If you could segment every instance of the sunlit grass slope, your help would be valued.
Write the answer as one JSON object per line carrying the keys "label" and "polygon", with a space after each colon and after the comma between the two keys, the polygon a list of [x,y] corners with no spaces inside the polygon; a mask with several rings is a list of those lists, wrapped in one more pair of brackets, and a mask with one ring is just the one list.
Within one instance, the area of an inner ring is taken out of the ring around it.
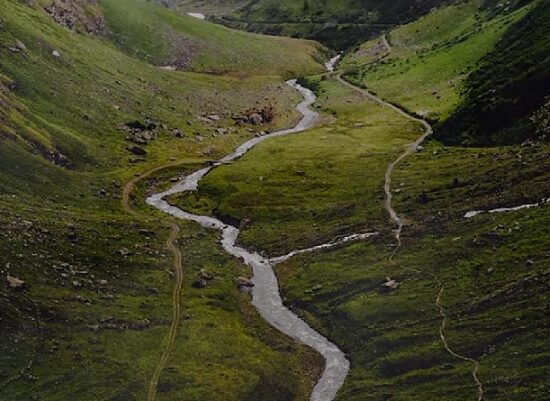
{"label": "sunlit grass slope", "polygon": [[286,38],[264,36],[238,31],[183,15],[177,15],[167,9],[159,7],[144,0],[101,0],[101,4],[111,36],[123,49],[146,60],[159,65],[174,64],[192,71],[221,74],[226,73],[243,76],[252,74],[275,75],[283,75],[287,77],[294,77],[316,69],[320,71],[321,67],[312,61],[319,47],[316,43]]}
{"label": "sunlit grass slope", "polygon": [[495,15],[479,9],[482,1],[470,0],[457,4],[437,9],[416,21],[390,31],[387,36],[391,46],[391,53],[379,62],[372,63],[373,59],[369,56],[380,46],[377,39],[362,45],[358,52],[350,55],[344,59],[342,66],[349,78],[366,86],[383,97],[400,104],[412,112],[425,116],[436,121],[445,120],[460,104],[465,81],[470,73],[476,70],[482,58],[493,50],[497,42],[514,23],[525,16],[531,5],[526,6],[515,11]]}

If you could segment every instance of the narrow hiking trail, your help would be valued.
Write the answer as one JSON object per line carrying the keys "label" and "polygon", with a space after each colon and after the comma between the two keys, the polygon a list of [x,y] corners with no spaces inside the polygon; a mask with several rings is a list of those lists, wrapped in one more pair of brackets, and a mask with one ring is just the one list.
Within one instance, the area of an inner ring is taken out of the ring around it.
{"label": "narrow hiking trail", "polygon": [[420,123],[424,129],[423,134],[414,142],[408,145],[403,153],[394,161],[389,164],[385,173],[384,189],[385,197],[384,206],[392,221],[396,224],[396,228],[394,234],[398,244],[393,254],[397,252],[401,246],[401,234],[403,227],[403,221],[402,217],[398,215],[392,204],[393,197],[391,191],[392,175],[395,168],[400,162],[417,151],[419,146],[433,133],[433,129],[427,121],[413,116],[396,106],[376,96],[367,90],[358,87],[343,79],[341,74],[337,74],[338,81],[350,88],[361,93],[377,103],[389,108],[410,120]]}
{"label": "narrow hiking trail", "polygon": [[[170,232],[169,236],[166,241],[166,247],[173,255],[173,270],[175,274],[175,280],[172,296],[172,319],[165,346],[160,359],[148,384],[147,401],[156,401],[158,383],[162,372],[165,367],[174,348],[179,326],[181,319],[181,295],[183,280],[183,268],[181,251],[177,247],[176,243],[179,233],[179,226],[173,222],[169,222]],[[136,177],[126,184],[123,191],[122,202],[123,209],[128,213],[134,216],[138,216],[137,212],[132,209],[130,202],[130,196],[138,182],[157,172],[169,167],[175,166],[181,163],[170,163],[170,164],[155,168],[147,172]]]}
{"label": "narrow hiking trail", "polygon": [[174,348],[180,322],[181,318],[181,302],[180,302],[183,280],[182,255],[176,244],[176,240],[179,234],[179,226],[174,222],[170,223],[171,228],[171,232],[166,242],[166,247],[174,256],[173,266],[175,271],[176,283],[175,283],[172,297],[173,311],[172,321],[167,338],[167,344],[164,350],[161,358],[150,380],[147,401],[155,401],[157,392],[158,383],[163,370],[167,363]]}
{"label": "narrow hiking trail", "polygon": [[444,308],[442,305],[441,300],[444,290],[444,284],[436,278],[440,286],[440,290],[437,297],[436,302],[436,306],[438,307],[440,315],[442,318],[442,323],[440,327],[439,332],[440,338],[447,352],[456,358],[473,364],[472,377],[478,389],[478,396],[477,401],[483,401],[484,395],[484,391],[483,384],[479,378],[480,362],[472,358],[456,353],[449,345],[445,333],[446,326],[448,321],[448,317]]}
{"label": "narrow hiking trail", "polygon": [[[354,85],[343,78],[341,72],[335,76],[338,81],[350,88],[361,93],[371,100],[379,104],[391,109],[400,115],[412,121],[419,123],[423,128],[423,133],[412,143],[407,146],[402,154],[395,160],[389,164],[385,172],[384,187],[385,199],[384,206],[391,219],[397,225],[394,234],[397,244],[390,257],[391,262],[402,245],[401,236],[404,224],[403,219],[394,208],[392,203],[393,197],[391,190],[392,176],[396,166],[406,158],[417,152],[418,148],[429,136],[433,134],[433,127],[425,120],[412,115],[403,109],[386,101],[367,90]],[[442,281],[433,273],[428,273],[413,269],[407,269],[420,274],[427,274],[432,277],[439,287],[439,291],[435,303],[442,320],[439,330],[439,336],[446,351],[455,358],[473,364],[472,376],[478,390],[478,396],[477,401],[483,401],[484,395],[483,383],[479,379],[480,362],[474,359],[460,354],[454,351],[449,345],[445,332],[448,321],[448,317],[442,303],[442,299],[445,287]],[[385,33],[380,39],[386,48],[386,51],[379,59],[385,58],[390,54],[392,49]]]}

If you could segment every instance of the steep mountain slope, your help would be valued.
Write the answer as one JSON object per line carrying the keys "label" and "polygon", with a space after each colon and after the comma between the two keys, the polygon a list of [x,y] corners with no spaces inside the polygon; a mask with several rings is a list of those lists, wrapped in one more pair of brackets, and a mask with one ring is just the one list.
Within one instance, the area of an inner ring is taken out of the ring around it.
{"label": "steep mountain slope", "polygon": [[221,26],[208,23],[186,16],[178,16],[169,11],[144,0],[101,0],[100,4],[104,14],[110,37],[124,50],[156,65],[173,65],[179,68],[196,72],[204,72],[213,74],[228,73],[245,76],[250,74],[261,75],[274,75],[283,74],[288,77],[294,77],[312,69],[311,60],[320,46],[312,42],[298,42],[288,38],[268,37],[227,29]]}
{"label": "steep mountain slope", "polygon": [[[305,41],[262,37],[170,15],[146,2],[63,2],[75,16],[91,3],[93,15],[106,23],[100,31],[84,29],[63,11],[53,12],[49,1],[29,2],[10,0],[0,2],[0,276],[0,395],[1,400],[146,400],[152,375],[159,362],[172,316],[172,254],[163,250],[168,233],[162,220],[153,217],[140,201],[136,202],[137,215],[128,215],[119,204],[124,184],[141,172],[176,159],[200,164],[220,155],[263,130],[290,125],[298,116],[293,106],[300,98],[283,80],[295,73],[314,73],[323,69],[312,57],[319,46]],[[261,400],[267,391],[277,400],[306,400],[320,365],[317,356],[266,326],[234,283],[235,277],[249,274],[242,264],[219,252],[216,235],[195,227],[185,226],[175,244],[186,250],[182,326],[178,333],[178,343],[156,387],[163,400],[182,399],[225,400]],[[147,58],[149,26],[164,26],[167,32],[184,34],[198,44],[188,66],[193,72],[165,71],[155,66],[173,54],[175,48],[158,41],[158,52]],[[246,115],[249,109],[273,107],[274,119],[259,126],[235,124],[232,117]],[[199,290],[192,286],[203,269],[214,272],[216,280],[207,290]],[[122,5],[141,25],[129,28],[123,18]],[[219,46],[229,47],[232,39],[236,56],[229,57]],[[147,188],[138,185],[136,198],[142,200]],[[237,48],[257,53],[254,57],[244,58]],[[167,181],[181,173],[167,169]]]}
{"label": "steep mountain slope", "polygon": [[494,13],[492,9],[482,9],[482,0],[471,0],[436,10],[414,22],[392,30],[387,35],[391,50],[387,57],[379,60],[387,51],[386,46],[380,43],[378,39],[365,43],[355,52],[348,55],[343,61],[342,66],[346,71],[347,78],[366,86],[383,97],[398,103],[410,111],[436,121],[445,121],[462,102],[464,83],[470,74],[478,69],[482,59],[493,50],[498,42],[515,23],[525,17],[533,5],[528,5],[521,8]]}
{"label": "steep mountain slope", "polygon": [[[413,20],[433,8],[453,1],[451,0],[426,0],[422,1],[406,0],[395,1],[375,0],[287,0],[281,1],[269,0],[249,1],[220,1],[216,4],[230,5],[229,11],[224,8],[222,12],[215,10],[208,15],[218,15],[217,21],[232,27],[271,34],[304,37],[318,40],[332,47],[340,49],[345,48],[386,29]],[[171,4],[176,3],[181,10],[200,10],[203,3],[199,0],[174,0]],[[206,14],[216,5],[210,4],[203,9]]]}
{"label": "steep mountain slope", "polygon": [[526,139],[549,133],[550,127],[547,116],[549,112],[550,70],[550,41],[547,36],[550,26],[550,3],[540,1],[525,17],[510,27],[491,53],[482,59],[480,68],[469,76],[465,83],[466,96],[456,112],[439,128],[441,140],[452,143],[463,143],[472,145],[493,144],[507,144],[521,142]]}
{"label": "steep mountain slope", "polygon": [[452,144],[491,145],[519,142],[544,132],[546,107],[550,76],[548,64],[548,42],[545,38],[548,27],[548,3],[536,1],[520,2],[505,8],[477,0],[464,2],[439,9],[414,22],[391,31],[386,37],[391,47],[391,53],[379,60],[387,51],[386,46],[378,39],[367,42],[345,58],[342,64],[349,79],[367,86],[384,97],[397,102],[411,111],[439,123],[436,128],[438,138]]}

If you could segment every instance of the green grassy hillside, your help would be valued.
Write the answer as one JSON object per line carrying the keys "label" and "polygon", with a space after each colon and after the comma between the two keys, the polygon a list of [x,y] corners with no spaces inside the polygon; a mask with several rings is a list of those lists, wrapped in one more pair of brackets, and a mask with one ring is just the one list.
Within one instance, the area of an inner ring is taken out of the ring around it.
{"label": "green grassy hillside", "polygon": [[547,99],[550,74],[548,67],[548,41],[544,40],[548,22],[548,3],[535,1],[519,3],[504,9],[489,2],[471,0],[436,10],[414,22],[390,31],[386,36],[392,49],[389,53],[380,39],[375,39],[363,44],[345,57],[341,65],[349,79],[408,109],[437,123],[437,138],[453,144],[490,145],[517,143],[531,137],[543,135],[547,128]]}
{"label": "green grassy hillside", "polygon": [[183,10],[201,11],[211,16],[216,16],[215,20],[226,25],[255,32],[311,38],[318,40],[334,48],[345,48],[386,29],[412,20],[429,11],[433,7],[452,2],[452,0],[429,0],[420,2],[408,0],[391,1],[363,0],[291,0],[227,1],[207,2],[196,0],[173,0],[167,4]]}
{"label": "green grassy hillside", "polygon": [[157,65],[173,65],[181,69],[212,74],[231,74],[243,76],[254,75],[283,75],[293,77],[312,71],[312,58],[316,53],[319,46],[312,42],[301,42],[286,38],[268,37],[232,30],[187,16],[178,16],[166,9],[154,5],[144,0],[101,0],[100,4],[104,14],[108,30],[113,41],[129,53]]}
{"label": "green grassy hillside", "polygon": [[494,50],[482,59],[480,68],[468,78],[465,84],[466,95],[458,109],[448,121],[440,127],[439,138],[452,143],[481,144],[507,144],[521,142],[529,138],[547,133],[549,125],[544,116],[548,114],[548,88],[550,88],[550,42],[547,38],[550,27],[550,3],[541,1],[524,18],[513,25],[497,44]]}
{"label": "green grassy hillside", "polygon": [[[276,267],[286,302],[319,330],[336,341],[351,358],[351,372],[338,400],[454,400],[477,399],[479,390],[472,378],[473,360],[480,362],[479,376],[486,400],[545,401],[548,393],[547,335],[549,254],[550,237],[545,233],[550,211],[546,202],[535,208],[464,218],[466,212],[535,204],[550,196],[548,145],[542,138],[525,145],[494,146],[494,142],[485,142],[483,147],[447,146],[435,139],[425,143],[421,151],[398,165],[391,180],[395,207],[405,220],[401,249],[391,258],[396,246],[383,204],[383,176],[387,163],[403,151],[404,145],[419,136],[420,128],[331,79],[310,78],[320,95],[319,106],[324,115],[323,126],[301,135],[266,142],[235,164],[219,168],[201,182],[198,193],[171,199],[185,208],[242,222],[241,244],[271,255],[285,254],[289,250],[321,244],[337,236],[379,230],[379,236],[335,249],[298,256]],[[440,9],[387,34],[393,51],[381,60],[386,53],[382,40],[372,40],[344,58],[341,67],[346,76],[394,103],[435,120],[448,121],[468,98],[466,86],[485,71],[508,71],[516,62],[495,63],[497,51],[522,26],[536,32],[536,2],[498,13],[491,3],[471,1]],[[443,322],[439,307],[447,317],[443,332],[451,350],[466,359],[458,358],[445,349],[440,336]],[[532,46],[521,46],[527,53],[544,47],[545,41],[533,35]],[[398,281],[394,291],[383,286],[389,278]],[[472,126],[471,135],[484,133]],[[537,90],[548,95],[544,85]]]}
{"label": "green grassy hillside", "polygon": [[[550,239],[544,230],[549,218],[548,204],[529,210],[464,218],[465,212],[539,202],[550,194],[548,170],[548,145],[477,148],[448,147],[431,140],[421,152],[400,164],[393,175],[395,207],[405,220],[402,249],[390,260],[396,244],[383,205],[383,176],[388,160],[393,160],[420,131],[418,127],[334,81],[321,80],[321,107],[327,125],[298,136],[268,141],[236,163],[216,170],[201,183],[198,194],[171,199],[185,208],[241,220],[243,231],[240,242],[270,255],[286,254],[290,249],[320,244],[337,236],[359,232],[380,231],[379,236],[335,249],[298,256],[276,267],[286,301],[308,321],[339,344],[350,357],[353,367],[338,400],[453,400],[476,399],[478,391],[472,379],[472,363],[454,357],[444,349],[439,334],[442,320],[435,302],[443,284],[441,304],[448,316],[445,335],[453,351],[479,361],[486,400],[544,400],[548,391],[545,341],[547,306],[548,247]],[[388,277],[398,281],[397,291],[385,291],[383,286]]]}
{"label": "green grassy hillside", "polygon": [[446,120],[461,103],[465,83],[470,73],[477,70],[483,58],[493,50],[499,41],[511,27],[528,13],[530,5],[494,15],[487,10],[480,10],[481,0],[470,0],[459,4],[439,9],[410,24],[405,25],[389,32],[387,36],[392,51],[384,59],[373,62],[372,55],[380,51],[381,44],[376,40],[365,43],[355,52],[346,57],[341,64],[348,78],[367,87],[383,97],[398,103],[410,111],[436,121]]}
{"label": "green grassy hillside", "polygon": [[[234,282],[251,274],[247,266],[222,251],[217,233],[182,221],[176,244],[184,259],[182,296],[174,299],[173,255],[167,248],[167,217],[145,205],[143,198],[176,182],[183,175],[210,163],[259,133],[293,125],[300,118],[294,107],[301,97],[283,81],[299,74],[317,91],[321,122],[309,132],[265,141],[240,160],[217,168],[201,182],[197,192],[169,199],[184,208],[242,223],[241,244],[274,256],[353,233],[377,231],[377,236],[328,250],[297,256],[276,267],[285,304],[346,351],[352,367],[338,401],[460,401],[477,398],[478,389],[472,378],[472,360],[478,361],[486,401],[548,401],[550,357],[548,350],[550,215],[550,179],[548,129],[546,3],[468,0],[441,7],[389,32],[390,54],[379,37],[346,54],[337,73],[403,107],[440,123],[436,137],[396,167],[391,181],[395,207],[405,222],[401,247],[395,255],[394,226],[384,209],[384,171],[422,131],[422,127],[345,85],[331,75],[319,75],[322,46],[309,41],[254,35],[183,16],[144,0],[67,0],[53,12],[51,1],[2,0],[0,6],[0,275],[6,284],[0,286],[0,395],[1,401],[62,400],[150,401],[150,382],[167,343],[174,301],[181,303],[182,311],[174,348],[160,374],[155,401],[306,401],[323,367],[319,356],[266,324]],[[336,18],[334,44],[357,41],[363,25],[372,33],[424,13],[437,2],[370,2],[259,1],[232,14],[246,21],[286,13],[295,25],[274,23],[273,30],[320,37],[319,25]],[[237,124],[234,118],[271,105],[276,118],[261,125]],[[464,218],[466,212],[540,203],[538,207]],[[120,203],[127,182],[136,182],[129,198],[132,215]],[[216,277],[204,288],[194,288],[202,269]],[[14,288],[15,278],[26,281],[24,288]],[[461,359],[444,348],[442,332],[450,347]],[[393,289],[383,285],[389,278],[397,281]],[[508,108],[515,100],[526,107]],[[448,317],[444,327],[440,307]]]}
{"label": "green grassy hillside", "polygon": [[[380,195],[386,165],[398,156],[399,149],[417,137],[420,126],[396,117],[384,107],[373,105],[334,82],[323,82],[324,93],[318,102],[326,113],[326,126],[292,137],[276,139],[261,144],[237,163],[216,169],[201,182],[199,193],[178,195],[172,200],[188,210],[237,218],[245,227],[240,239],[245,246],[265,251],[272,255],[285,254],[293,249],[306,247],[325,242],[348,232],[369,232],[384,224],[386,219],[383,210],[379,209]],[[361,163],[368,159],[373,167],[365,170]],[[387,132],[393,132],[390,145]]]}
{"label": "green grassy hillside", "polygon": [[[0,287],[0,399],[5,400],[146,400],[151,375],[158,364],[171,320],[173,284],[172,255],[163,248],[168,232],[163,221],[140,202],[151,187],[139,187],[135,207],[145,212],[134,217],[123,212],[120,202],[123,185],[137,174],[176,159],[198,164],[219,157],[260,131],[291,125],[298,117],[294,107],[300,96],[283,82],[294,73],[315,73],[322,68],[313,58],[318,46],[308,42],[251,35],[172,15],[145,2],[101,2],[92,9],[106,22],[105,31],[88,32],[43,9],[52,3],[43,1],[28,5],[20,0],[0,1],[0,273],[3,283]],[[234,283],[235,277],[248,274],[248,269],[219,251],[216,236],[192,225],[182,225],[178,244],[185,256],[182,309],[184,316],[177,347],[160,377],[157,399],[236,400],[262,400],[267,391],[276,400],[306,400],[320,365],[318,357],[287,339],[263,322]],[[168,71],[157,68],[159,59],[142,56],[152,46],[155,58],[172,54],[173,47],[148,42],[147,28],[163,25],[168,33],[183,32],[197,44],[189,68],[194,72]],[[251,108],[273,106],[276,119],[261,126],[237,126],[231,118]],[[202,268],[214,271],[217,278],[206,291],[191,287]],[[6,285],[8,276],[25,280],[27,288],[21,292]],[[131,28],[123,18],[123,10],[141,23]],[[175,178],[182,172],[169,169],[167,179]],[[72,8],[80,16],[81,8]]]}
{"label": "green grassy hillside", "polygon": [[247,4],[247,0],[156,0],[156,2],[165,6],[183,13],[192,12],[198,12],[207,15],[225,15],[235,11]]}

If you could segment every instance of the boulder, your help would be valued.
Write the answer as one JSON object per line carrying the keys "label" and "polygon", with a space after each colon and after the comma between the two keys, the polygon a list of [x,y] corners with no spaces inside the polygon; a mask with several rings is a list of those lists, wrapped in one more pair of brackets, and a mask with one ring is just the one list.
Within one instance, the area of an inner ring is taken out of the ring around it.
{"label": "boulder", "polygon": [[242,289],[243,288],[251,288],[255,286],[253,282],[249,279],[244,277],[237,277],[235,280],[238,287]]}
{"label": "boulder", "polygon": [[200,278],[196,280],[192,284],[194,288],[198,289],[202,289],[208,286],[208,281],[204,279]]}
{"label": "boulder", "polygon": [[26,51],[27,48],[26,48],[25,44],[20,41],[21,40],[16,39],[15,44],[15,48],[22,52]]}
{"label": "boulder", "polygon": [[417,197],[418,202],[422,204],[424,204],[429,203],[431,199],[427,193],[426,191],[422,191]]}
{"label": "boulder", "polygon": [[213,280],[215,277],[213,273],[205,269],[201,269],[199,273],[199,278],[205,280]]}
{"label": "boulder", "polygon": [[144,156],[148,153],[142,148],[134,145],[127,148],[128,151],[137,156]]}
{"label": "boulder", "polygon": [[150,237],[155,236],[155,232],[147,229],[139,229],[139,234],[146,237]]}
{"label": "boulder", "polygon": [[253,113],[248,116],[248,121],[249,123],[254,125],[258,125],[262,124],[264,120],[261,114],[257,113]]}
{"label": "boulder", "polygon": [[13,277],[8,275],[6,279],[7,284],[10,289],[21,291],[26,289],[27,285],[25,281],[20,279],[16,277]]}
{"label": "boulder", "polygon": [[127,256],[132,255],[132,253],[128,248],[124,247],[120,249],[119,248],[118,253],[122,256]]}
{"label": "boulder", "polygon": [[396,290],[399,286],[399,282],[398,282],[395,280],[388,277],[386,278],[386,282],[382,284],[382,291],[385,292],[392,292]]}
{"label": "boulder", "polygon": [[203,155],[207,156],[211,156],[215,153],[215,149],[216,150],[214,146],[210,145],[202,152]]}

